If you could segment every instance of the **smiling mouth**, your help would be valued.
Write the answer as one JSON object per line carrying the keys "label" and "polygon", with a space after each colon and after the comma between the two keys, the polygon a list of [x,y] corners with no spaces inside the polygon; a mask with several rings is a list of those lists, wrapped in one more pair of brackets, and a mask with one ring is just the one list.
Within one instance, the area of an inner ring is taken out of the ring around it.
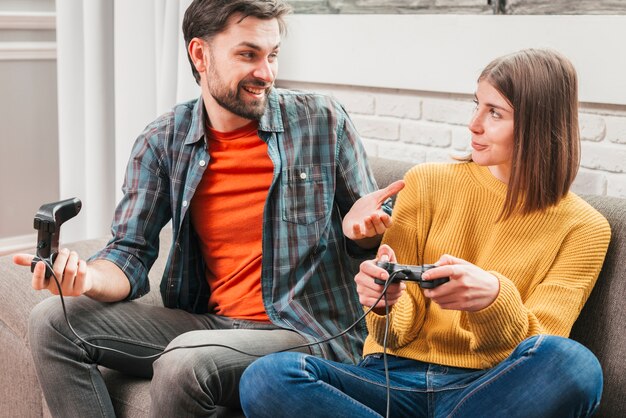
{"label": "smiling mouth", "polygon": [[242,89],[249,93],[258,96],[265,95],[270,86],[266,87],[262,87],[246,86],[242,86]]}
{"label": "smiling mouth", "polygon": [[471,142],[471,146],[474,150],[479,151],[481,151],[487,149],[487,147],[486,145],[482,145],[477,143],[473,141]]}

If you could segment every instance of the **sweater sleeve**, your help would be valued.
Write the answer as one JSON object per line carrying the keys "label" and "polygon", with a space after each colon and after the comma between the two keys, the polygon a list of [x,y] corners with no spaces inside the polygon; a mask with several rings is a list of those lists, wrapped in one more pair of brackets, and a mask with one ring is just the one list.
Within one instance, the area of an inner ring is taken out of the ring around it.
{"label": "sweater sleeve", "polygon": [[[387,347],[394,350],[402,347],[414,340],[424,323],[426,309],[424,297],[420,297],[421,293],[418,289],[417,292],[407,292],[390,308],[389,321],[389,333],[387,339]],[[385,315],[381,315],[371,312],[366,318],[369,333],[369,337],[373,339],[376,344],[383,347],[386,322]],[[408,284],[412,287],[416,284]]]}
{"label": "sweater sleeve", "polygon": [[585,222],[581,222],[568,233],[561,245],[554,261],[542,280],[524,301],[513,281],[496,272],[491,272],[500,280],[500,293],[491,305],[477,312],[463,312],[461,321],[473,332],[472,350],[490,364],[503,361],[522,340],[533,335],[546,334],[568,336],[595,283],[602,265],[610,239],[610,228],[607,221],[599,214],[594,214]]}

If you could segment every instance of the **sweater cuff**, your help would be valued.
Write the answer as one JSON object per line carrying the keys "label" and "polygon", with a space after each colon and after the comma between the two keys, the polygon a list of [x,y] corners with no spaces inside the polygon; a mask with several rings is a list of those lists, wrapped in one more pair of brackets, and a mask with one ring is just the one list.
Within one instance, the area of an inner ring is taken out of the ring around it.
{"label": "sweater cuff", "polygon": [[[393,328],[396,332],[394,332],[395,335],[407,330],[414,325],[416,308],[409,295],[405,293],[389,310],[389,329]],[[384,314],[380,315],[372,311],[367,315],[366,320],[368,331],[372,338],[381,346],[384,338],[386,318]],[[392,340],[388,342],[390,347],[396,346],[398,342]]]}
{"label": "sweater cuff", "polygon": [[523,302],[516,286],[511,280],[496,272],[490,270],[490,273],[498,278],[500,285],[499,293],[495,300],[488,306],[478,311],[469,313],[469,317],[472,323],[479,325],[487,324],[491,327],[496,327],[500,329],[505,329],[507,320],[510,316],[511,312],[520,312],[523,307]]}

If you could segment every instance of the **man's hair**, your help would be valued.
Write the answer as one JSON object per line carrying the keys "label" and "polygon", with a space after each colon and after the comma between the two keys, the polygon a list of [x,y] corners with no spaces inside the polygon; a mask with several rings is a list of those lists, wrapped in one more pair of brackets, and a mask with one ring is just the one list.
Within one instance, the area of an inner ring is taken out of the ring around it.
{"label": "man's hair", "polygon": [[511,173],[509,180],[507,193],[500,217],[507,220],[513,213],[525,214],[545,209],[558,203],[568,192],[577,174],[580,161],[580,143],[578,117],[578,91],[577,74],[571,62],[564,56],[556,51],[545,49],[526,49],[495,59],[483,70],[478,80],[487,81],[504,96],[514,110],[514,142]]}
{"label": "man's hair", "polygon": [[[192,38],[199,38],[209,41],[216,35],[225,30],[229,19],[232,15],[237,14],[241,16],[239,22],[248,17],[254,17],[260,19],[277,19],[279,25],[280,33],[284,34],[286,30],[285,16],[291,12],[291,7],[282,0],[194,0],[186,10],[183,21],[182,28],[186,47],[188,47]],[[188,54],[188,57],[196,83],[200,84],[200,76]]]}

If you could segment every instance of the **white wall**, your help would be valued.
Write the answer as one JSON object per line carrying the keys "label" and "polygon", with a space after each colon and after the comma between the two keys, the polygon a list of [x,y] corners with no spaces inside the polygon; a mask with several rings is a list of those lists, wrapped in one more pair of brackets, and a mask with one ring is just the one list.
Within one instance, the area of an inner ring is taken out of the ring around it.
{"label": "white wall", "polygon": [[[281,86],[319,92],[335,96],[345,106],[362,138],[369,155],[401,160],[417,163],[437,161],[451,161],[451,156],[468,154],[470,134],[467,125],[473,108],[472,95],[427,92],[410,90],[293,82],[282,81]],[[582,103],[580,109],[580,123],[582,146],[581,167],[572,189],[577,193],[608,195],[626,198],[626,106],[590,104]]]}
{"label": "white wall", "polygon": [[56,74],[56,58],[54,0],[21,1],[0,1],[0,124],[0,254],[35,243],[36,235],[33,226],[33,217],[43,202],[57,200],[59,194],[58,173],[58,154]]}
{"label": "white wall", "polygon": [[[583,157],[581,174],[577,180],[577,191],[626,196],[626,58],[622,43],[626,36],[626,16],[560,16],[338,15],[295,15],[290,17],[288,37],[284,40],[279,71],[279,85],[318,90],[337,95],[353,116],[371,154],[401,158],[416,162],[446,158],[452,152],[462,152],[466,146],[465,128],[476,78],[481,68],[492,58],[523,47],[555,47],[570,57],[579,71],[582,106]],[[119,190],[131,145],[144,126],[174,102],[196,97],[199,93],[190,73],[180,33],[180,20],[189,0],[116,0],[113,7],[114,71],[112,84],[103,87],[114,91],[114,126],[106,129],[113,145],[105,151],[113,157],[101,180],[116,191],[108,192],[106,208],[96,208],[97,220],[91,215],[88,222],[93,231],[105,231],[110,221],[113,203],[120,198]],[[29,234],[32,218],[39,204],[57,198],[30,193],[38,203],[18,210],[25,220],[10,221],[24,226],[24,233]],[[83,187],[86,172],[78,166],[63,172],[64,185]],[[39,56],[55,59],[54,41],[33,34]],[[88,238],[87,227],[74,220],[65,230],[67,240]],[[22,232],[16,232],[3,241],[2,231],[7,228],[6,218],[0,217],[0,253],[13,245]],[[27,63],[36,78],[41,81],[54,72]],[[23,2],[16,0],[9,5],[51,6],[52,0],[34,0]],[[15,156],[13,163],[32,164],[32,152]],[[71,161],[75,147],[66,143],[61,160]],[[41,186],[41,178],[31,172],[21,180]],[[5,39],[23,34],[22,29],[10,29]],[[0,43],[0,52],[13,54],[7,44]],[[83,212],[97,201],[90,198],[84,202]],[[2,210],[14,204],[2,197]],[[7,191],[2,196],[17,197],[17,192]],[[3,186],[17,183],[3,178]],[[5,151],[8,138],[1,136]],[[34,242],[29,236],[22,244]],[[0,10],[0,29],[4,17]],[[37,141],[50,139],[38,135]]]}
{"label": "white wall", "polygon": [[[62,238],[68,242],[108,235],[115,207],[121,196],[121,188],[129,155],[134,141],[149,123],[181,99],[178,93],[178,76],[193,79],[188,69],[182,76],[177,73],[180,49],[184,50],[180,33],[180,22],[189,0],[57,0],[59,65],[61,156],[61,197],[77,196],[83,200],[83,209],[77,218],[67,223]],[[78,170],[82,175],[76,176],[68,162],[73,160],[79,162]],[[70,115],[80,115],[77,121]]]}
{"label": "white wall", "polygon": [[445,15],[296,15],[291,17],[289,32],[281,50],[279,76],[281,86],[322,92],[336,96],[346,107],[362,137],[369,154],[414,162],[449,161],[451,155],[467,153],[469,142],[467,124],[473,107],[472,98],[478,76],[482,68],[495,57],[527,47],[551,47],[563,52],[572,60],[579,74],[580,122],[582,145],[581,169],[573,187],[575,192],[626,197],[626,59],[623,42],[626,37],[626,16],[503,16]]}
{"label": "white wall", "polygon": [[495,57],[524,48],[533,47],[550,47],[559,50],[572,60],[579,74],[580,101],[609,104],[626,104],[626,54],[623,49],[626,38],[626,16],[571,16],[439,15],[292,15],[290,19],[288,36],[283,43],[279,76],[281,80],[452,93],[473,93],[476,79],[482,68]]}

